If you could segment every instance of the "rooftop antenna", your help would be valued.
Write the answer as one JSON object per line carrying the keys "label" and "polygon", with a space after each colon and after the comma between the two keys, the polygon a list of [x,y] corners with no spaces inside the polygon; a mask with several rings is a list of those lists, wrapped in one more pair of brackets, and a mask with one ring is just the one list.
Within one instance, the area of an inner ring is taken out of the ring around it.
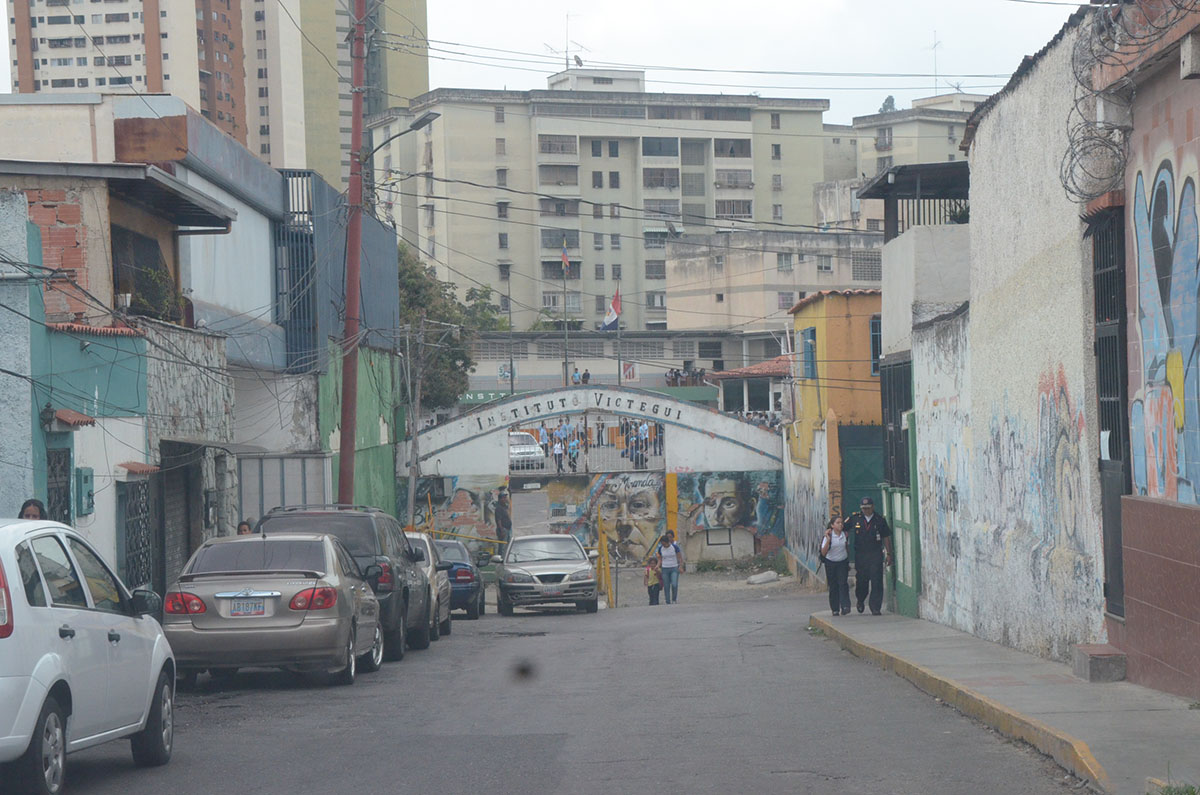
{"label": "rooftop antenna", "polygon": [[[569,32],[569,21],[572,16],[582,16],[578,14],[565,14],[564,45],[561,50],[553,47],[547,43],[544,44],[548,51],[556,55],[561,55],[564,59],[564,69],[569,71],[572,59],[573,57],[577,67],[583,66],[582,60],[575,53],[582,51],[590,53],[590,49],[576,41],[570,39]],[[571,45],[575,45],[573,49]]]}
{"label": "rooftop antenna", "polygon": [[937,74],[938,70],[937,65],[937,50],[941,43],[937,38],[937,33],[935,29],[933,32],[933,43],[931,49],[933,53],[933,92],[936,96],[938,89],[938,79]]}

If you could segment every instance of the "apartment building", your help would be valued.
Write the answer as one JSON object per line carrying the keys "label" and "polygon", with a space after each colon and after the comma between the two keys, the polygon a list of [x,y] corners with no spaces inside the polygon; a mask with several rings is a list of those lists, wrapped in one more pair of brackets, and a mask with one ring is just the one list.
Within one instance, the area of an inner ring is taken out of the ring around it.
{"label": "apartment building", "polygon": [[246,45],[245,91],[247,110],[246,146],[264,161],[277,168],[302,169],[306,167],[307,140],[302,52],[304,44],[299,23],[301,16],[301,0],[242,0],[242,35]]}
{"label": "apartment building", "polygon": [[8,30],[12,48],[12,86],[15,93],[168,93],[178,96],[239,142],[246,142],[246,119],[244,56],[242,36],[242,5],[254,0],[198,0],[194,3],[170,3],[163,0],[106,0],[102,5],[58,0],[8,0]]}
{"label": "apartment building", "polygon": [[[344,187],[348,179],[351,147],[352,97],[350,90],[351,60],[350,46],[351,18],[347,9],[350,4],[318,0],[283,0],[290,5],[298,5],[300,14],[293,14],[303,31],[300,71],[286,73],[290,80],[302,75],[306,164],[334,186]],[[428,62],[426,46],[426,0],[389,0],[385,3],[369,2],[366,23],[370,45],[367,54],[366,72],[365,113],[371,115],[392,107],[406,107],[411,99],[428,91]]]}
{"label": "apartment building", "polygon": [[591,329],[602,319],[618,286],[622,295],[622,327],[631,330],[668,329],[666,252],[669,239],[723,229],[750,229],[812,223],[812,187],[824,174],[822,114],[830,105],[825,99],[783,99],[752,96],[646,93],[643,72],[627,70],[572,69],[551,77],[546,91],[501,91],[438,89],[416,98],[407,109],[377,114],[368,122],[376,144],[396,134],[424,113],[440,113],[438,121],[388,144],[374,158],[378,206],[444,279],[466,287],[482,284],[497,290],[517,329],[568,318],[574,326]]}

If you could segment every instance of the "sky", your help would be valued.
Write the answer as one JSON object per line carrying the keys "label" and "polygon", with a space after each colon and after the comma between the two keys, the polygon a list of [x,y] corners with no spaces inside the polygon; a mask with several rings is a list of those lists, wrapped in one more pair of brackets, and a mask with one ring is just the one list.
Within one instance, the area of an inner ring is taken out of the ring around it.
{"label": "sky", "polygon": [[[849,123],[854,116],[875,113],[890,93],[900,108],[908,107],[911,99],[956,90],[988,94],[998,90],[1027,54],[1035,53],[1056,33],[1076,5],[1024,0],[635,0],[606,0],[602,3],[561,0],[428,0],[428,31],[416,32],[431,38],[430,87],[545,89],[547,76],[562,69],[564,46],[588,64],[612,63],[673,68],[647,70],[647,90],[686,93],[725,93],[830,99],[826,123]],[[872,73],[862,77],[786,74],[779,72]],[[0,55],[9,63],[8,39],[0,36]],[[8,91],[9,70],[0,70],[0,91]],[[416,36],[412,27],[388,32]]]}

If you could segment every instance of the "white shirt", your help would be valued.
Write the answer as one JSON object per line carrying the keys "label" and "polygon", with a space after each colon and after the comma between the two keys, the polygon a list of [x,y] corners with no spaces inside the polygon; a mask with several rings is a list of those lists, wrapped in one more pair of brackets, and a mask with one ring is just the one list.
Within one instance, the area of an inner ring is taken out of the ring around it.
{"label": "white shirt", "polygon": [[552,449],[554,455],[561,455],[564,451],[561,441],[556,441]]}
{"label": "white shirt", "polygon": [[826,559],[833,562],[840,562],[847,559],[848,555],[847,544],[848,540],[848,536],[844,531],[840,535],[835,532],[830,534],[830,544],[828,552],[826,554]]}
{"label": "white shirt", "polygon": [[659,550],[662,568],[677,568],[679,564],[675,543],[660,546]]}

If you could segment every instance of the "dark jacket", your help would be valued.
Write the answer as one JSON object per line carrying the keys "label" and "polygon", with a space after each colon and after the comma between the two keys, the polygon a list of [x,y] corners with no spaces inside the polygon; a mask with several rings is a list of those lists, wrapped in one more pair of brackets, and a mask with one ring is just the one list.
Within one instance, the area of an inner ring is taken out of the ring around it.
{"label": "dark jacket", "polygon": [[883,516],[877,511],[872,514],[869,522],[861,512],[853,514],[846,523],[845,527],[853,540],[855,561],[870,562],[883,559],[884,545],[884,540],[891,537],[892,532]]}

